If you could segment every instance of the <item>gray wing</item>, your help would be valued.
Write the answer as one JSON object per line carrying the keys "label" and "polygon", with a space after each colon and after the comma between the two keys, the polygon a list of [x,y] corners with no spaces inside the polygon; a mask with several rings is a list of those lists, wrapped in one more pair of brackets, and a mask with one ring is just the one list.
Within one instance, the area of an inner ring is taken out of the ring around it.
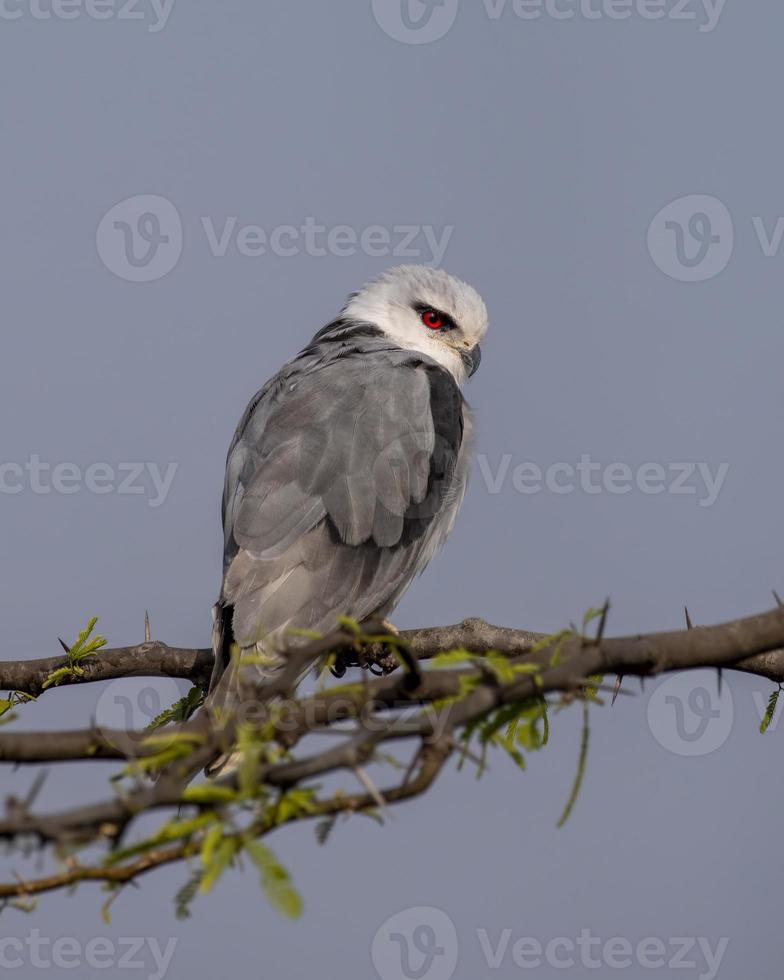
{"label": "gray wing", "polygon": [[389,608],[427,561],[453,521],[465,484],[465,465],[460,465],[464,422],[462,397],[452,377],[427,358],[379,345],[379,349],[319,356],[300,365],[296,360],[251,402],[229,453],[224,501],[225,573],[221,605],[233,608],[233,634],[244,647],[290,627],[329,630],[341,612],[361,620]]}

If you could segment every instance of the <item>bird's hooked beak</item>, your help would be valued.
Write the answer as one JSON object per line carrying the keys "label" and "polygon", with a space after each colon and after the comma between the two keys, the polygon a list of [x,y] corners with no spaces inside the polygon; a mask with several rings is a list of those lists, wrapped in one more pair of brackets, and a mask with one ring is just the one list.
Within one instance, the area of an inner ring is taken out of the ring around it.
{"label": "bird's hooked beak", "polygon": [[469,378],[475,373],[479,366],[481,361],[481,347],[477,344],[473,349],[460,351],[461,358],[466,368],[467,374]]}

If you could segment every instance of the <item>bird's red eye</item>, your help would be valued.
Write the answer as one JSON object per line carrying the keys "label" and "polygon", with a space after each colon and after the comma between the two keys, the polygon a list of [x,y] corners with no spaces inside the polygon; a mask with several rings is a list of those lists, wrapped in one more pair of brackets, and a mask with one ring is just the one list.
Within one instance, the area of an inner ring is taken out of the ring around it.
{"label": "bird's red eye", "polygon": [[434,330],[439,330],[443,325],[443,318],[438,312],[432,309],[425,309],[421,315],[422,321],[427,328]]}

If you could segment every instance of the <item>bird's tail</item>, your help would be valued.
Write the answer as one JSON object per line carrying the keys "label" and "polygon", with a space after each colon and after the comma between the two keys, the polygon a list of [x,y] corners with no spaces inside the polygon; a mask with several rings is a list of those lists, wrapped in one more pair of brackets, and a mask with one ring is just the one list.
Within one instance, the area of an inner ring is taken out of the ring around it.
{"label": "bird's tail", "polygon": [[207,695],[211,703],[218,703],[215,699],[219,687],[224,676],[228,672],[231,665],[231,649],[233,641],[232,621],[233,613],[233,605],[224,604],[220,599],[212,608],[213,618],[212,647],[214,656],[214,662]]}
{"label": "bird's tail", "polygon": [[[241,721],[246,709],[255,707],[245,703],[242,696],[240,671],[248,668],[241,662],[246,653],[254,656],[253,670],[258,680],[273,676],[280,668],[280,661],[276,654],[265,655],[265,651],[258,645],[247,650],[239,650],[235,643],[232,628],[233,607],[219,602],[213,607],[213,650],[215,659],[209,687],[204,706],[219,723],[225,724],[230,719],[235,722]],[[239,763],[239,754],[232,750],[222,753],[205,768],[205,774],[211,777],[232,772]]]}

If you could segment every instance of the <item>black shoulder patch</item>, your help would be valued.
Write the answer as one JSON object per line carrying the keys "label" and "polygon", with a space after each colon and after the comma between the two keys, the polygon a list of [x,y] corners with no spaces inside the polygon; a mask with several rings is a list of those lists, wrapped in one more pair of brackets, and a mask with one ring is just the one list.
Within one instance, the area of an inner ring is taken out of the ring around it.
{"label": "black shoulder patch", "polygon": [[463,398],[457,383],[449,372],[441,368],[429,368],[428,374],[431,396],[430,400],[437,445],[441,443],[450,449],[455,461],[462,441],[463,431]]}
{"label": "black shoulder patch", "polygon": [[401,544],[406,545],[422,536],[434,518],[438,515],[451,488],[458,456],[462,442],[464,428],[462,395],[452,375],[443,368],[423,364],[427,371],[430,390],[430,405],[435,435],[435,444],[430,460],[427,495],[421,503],[410,506],[404,516],[404,527]]}
{"label": "black shoulder patch", "polygon": [[322,341],[351,341],[364,338],[371,339],[385,338],[383,331],[373,324],[344,318],[338,318],[325,326],[316,333],[308,347],[311,347]]}

